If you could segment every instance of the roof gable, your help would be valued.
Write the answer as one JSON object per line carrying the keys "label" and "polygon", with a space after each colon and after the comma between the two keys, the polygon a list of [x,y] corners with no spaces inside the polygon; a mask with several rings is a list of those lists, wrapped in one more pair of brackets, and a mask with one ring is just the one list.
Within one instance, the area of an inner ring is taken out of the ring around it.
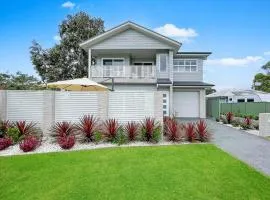
{"label": "roof gable", "polygon": [[[107,42],[111,39],[109,38],[119,39],[119,36],[122,35],[127,36],[127,34],[135,34],[131,37],[135,37],[133,41],[130,41],[134,43],[138,42],[138,45],[142,45],[139,39],[143,39],[144,43],[148,37],[150,45],[153,44],[161,44],[156,46],[158,47],[162,47],[162,45],[166,48],[173,49],[176,51],[180,48],[181,44],[181,43],[159,34],[155,32],[132,22],[127,22],[125,23],[120,25],[103,33],[88,40],[80,44],[81,47],[85,49],[91,48],[95,45],[98,49],[98,44],[100,44],[107,41]],[[148,47],[154,48],[156,47],[150,46]],[[127,39],[124,36],[124,40]]]}

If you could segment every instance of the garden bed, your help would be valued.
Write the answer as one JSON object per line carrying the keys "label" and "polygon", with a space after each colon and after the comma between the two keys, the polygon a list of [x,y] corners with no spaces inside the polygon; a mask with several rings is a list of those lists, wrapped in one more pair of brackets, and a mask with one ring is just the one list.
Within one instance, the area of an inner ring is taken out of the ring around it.
{"label": "garden bed", "polygon": [[19,121],[15,122],[3,121],[0,124],[1,137],[0,138],[0,156],[41,153],[64,151],[92,149],[114,147],[122,145],[127,147],[132,146],[144,146],[167,145],[179,144],[198,143],[206,143],[210,141],[211,134],[208,131],[206,122],[202,120],[190,123],[179,123],[175,118],[165,117],[163,123],[161,123],[152,118],[147,117],[140,122],[129,122],[125,124],[121,124],[115,119],[108,119],[104,121],[98,119],[91,115],[84,115],[77,123],[67,122],[65,121],[56,123],[52,125],[50,134],[44,137],[39,128],[33,122]]}

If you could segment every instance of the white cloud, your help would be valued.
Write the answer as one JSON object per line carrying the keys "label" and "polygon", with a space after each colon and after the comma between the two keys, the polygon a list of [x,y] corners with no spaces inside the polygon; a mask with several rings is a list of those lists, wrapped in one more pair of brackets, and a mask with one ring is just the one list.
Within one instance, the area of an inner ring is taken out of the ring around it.
{"label": "white cloud", "polygon": [[175,24],[165,24],[164,26],[158,27],[153,30],[159,33],[168,37],[171,37],[176,39],[182,42],[189,41],[190,38],[193,38],[198,36],[198,34],[194,29],[190,28],[179,28],[174,25]]}
{"label": "white cloud", "polygon": [[56,35],[52,38],[57,42],[59,42],[61,39],[62,38],[58,35]]}
{"label": "white cloud", "polygon": [[247,56],[243,58],[229,58],[211,59],[207,60],[206,63],[207,65],[224,66],[246,66],[250,64],[258,62],[263,60],[263,57],[259,56]]}
{"label": "white cloud", "polygon": [[71,2],[72,1],[68,1],[64,3],[63,2],[62,7],[67,8],[73,9],[74,8],[76,4]]}
{"label": "white cloud", "polygon": [[270,56],[270,51],[267,51],[263,53],[265,54],[263,55]]}

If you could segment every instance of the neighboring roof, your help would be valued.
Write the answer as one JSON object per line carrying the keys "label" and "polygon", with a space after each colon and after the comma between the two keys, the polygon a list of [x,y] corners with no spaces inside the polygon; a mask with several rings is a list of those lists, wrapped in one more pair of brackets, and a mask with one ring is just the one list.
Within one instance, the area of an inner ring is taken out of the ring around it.
{"label": "neighboring roof", "polygon": [[203,82],[189,81],[175,81],[177,82],[173,82],[173,86],[191,86],[206,87],[211,87],[215,85]]}
{"label": "neighboring roof", "polygon": [[208,56],[212,54],[212,52],[177,52],[176,55],[174,55],[175,58],[179,57],[180,58],[200,58],[207,59]]}
{"label": "neighboring roof", "polygon": [[172,83],[170,79],[157,79],[157,84],[172,84]]}
{"label": "neighboring roof", "polygon": [[261,100],[261,101],[265,101],[270,102],[270,93],[268,93],[260,91],[249,89],[225,89],[227,90],[222,90],[208,95],[205,97],[209,97],[211,98],[216,97],[220,97],[237,96],[247,96],[254,95],[258,96]]}
{"label": "neighboring roof", "polygon": [[90,46],[102,41],[115,35],[128,29],[132,28],[149,36],[154,38],[159,39],[173,47],[177,50],[179,49],[182,44],[181,43],[177,41],[160,34],[149,29],[139,25],[133,22],[129,21],[126,22],[115,27],[101,34],[91,38],[88,40],[81,43],[80,46],[81,47],[85,49],[86,49]]}

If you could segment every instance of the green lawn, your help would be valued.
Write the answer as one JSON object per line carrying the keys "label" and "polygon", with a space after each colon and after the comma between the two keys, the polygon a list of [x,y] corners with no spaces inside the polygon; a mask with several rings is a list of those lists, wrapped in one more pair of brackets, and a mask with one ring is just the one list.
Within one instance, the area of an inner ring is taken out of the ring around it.
{"label": "green lawn", "polygon": [[235,159],[212,145],[182,145],[178,146],[145,147],[123,148],[125,147],[85,151],[54,153],[6,157],[0,157],[0,200],[16,199],[20,200],[43,199],[54,200],[65,199],[141,199],[204,199],[208,200],[219,199],[270,199],[270,179],[251,168],[245,164]]}

